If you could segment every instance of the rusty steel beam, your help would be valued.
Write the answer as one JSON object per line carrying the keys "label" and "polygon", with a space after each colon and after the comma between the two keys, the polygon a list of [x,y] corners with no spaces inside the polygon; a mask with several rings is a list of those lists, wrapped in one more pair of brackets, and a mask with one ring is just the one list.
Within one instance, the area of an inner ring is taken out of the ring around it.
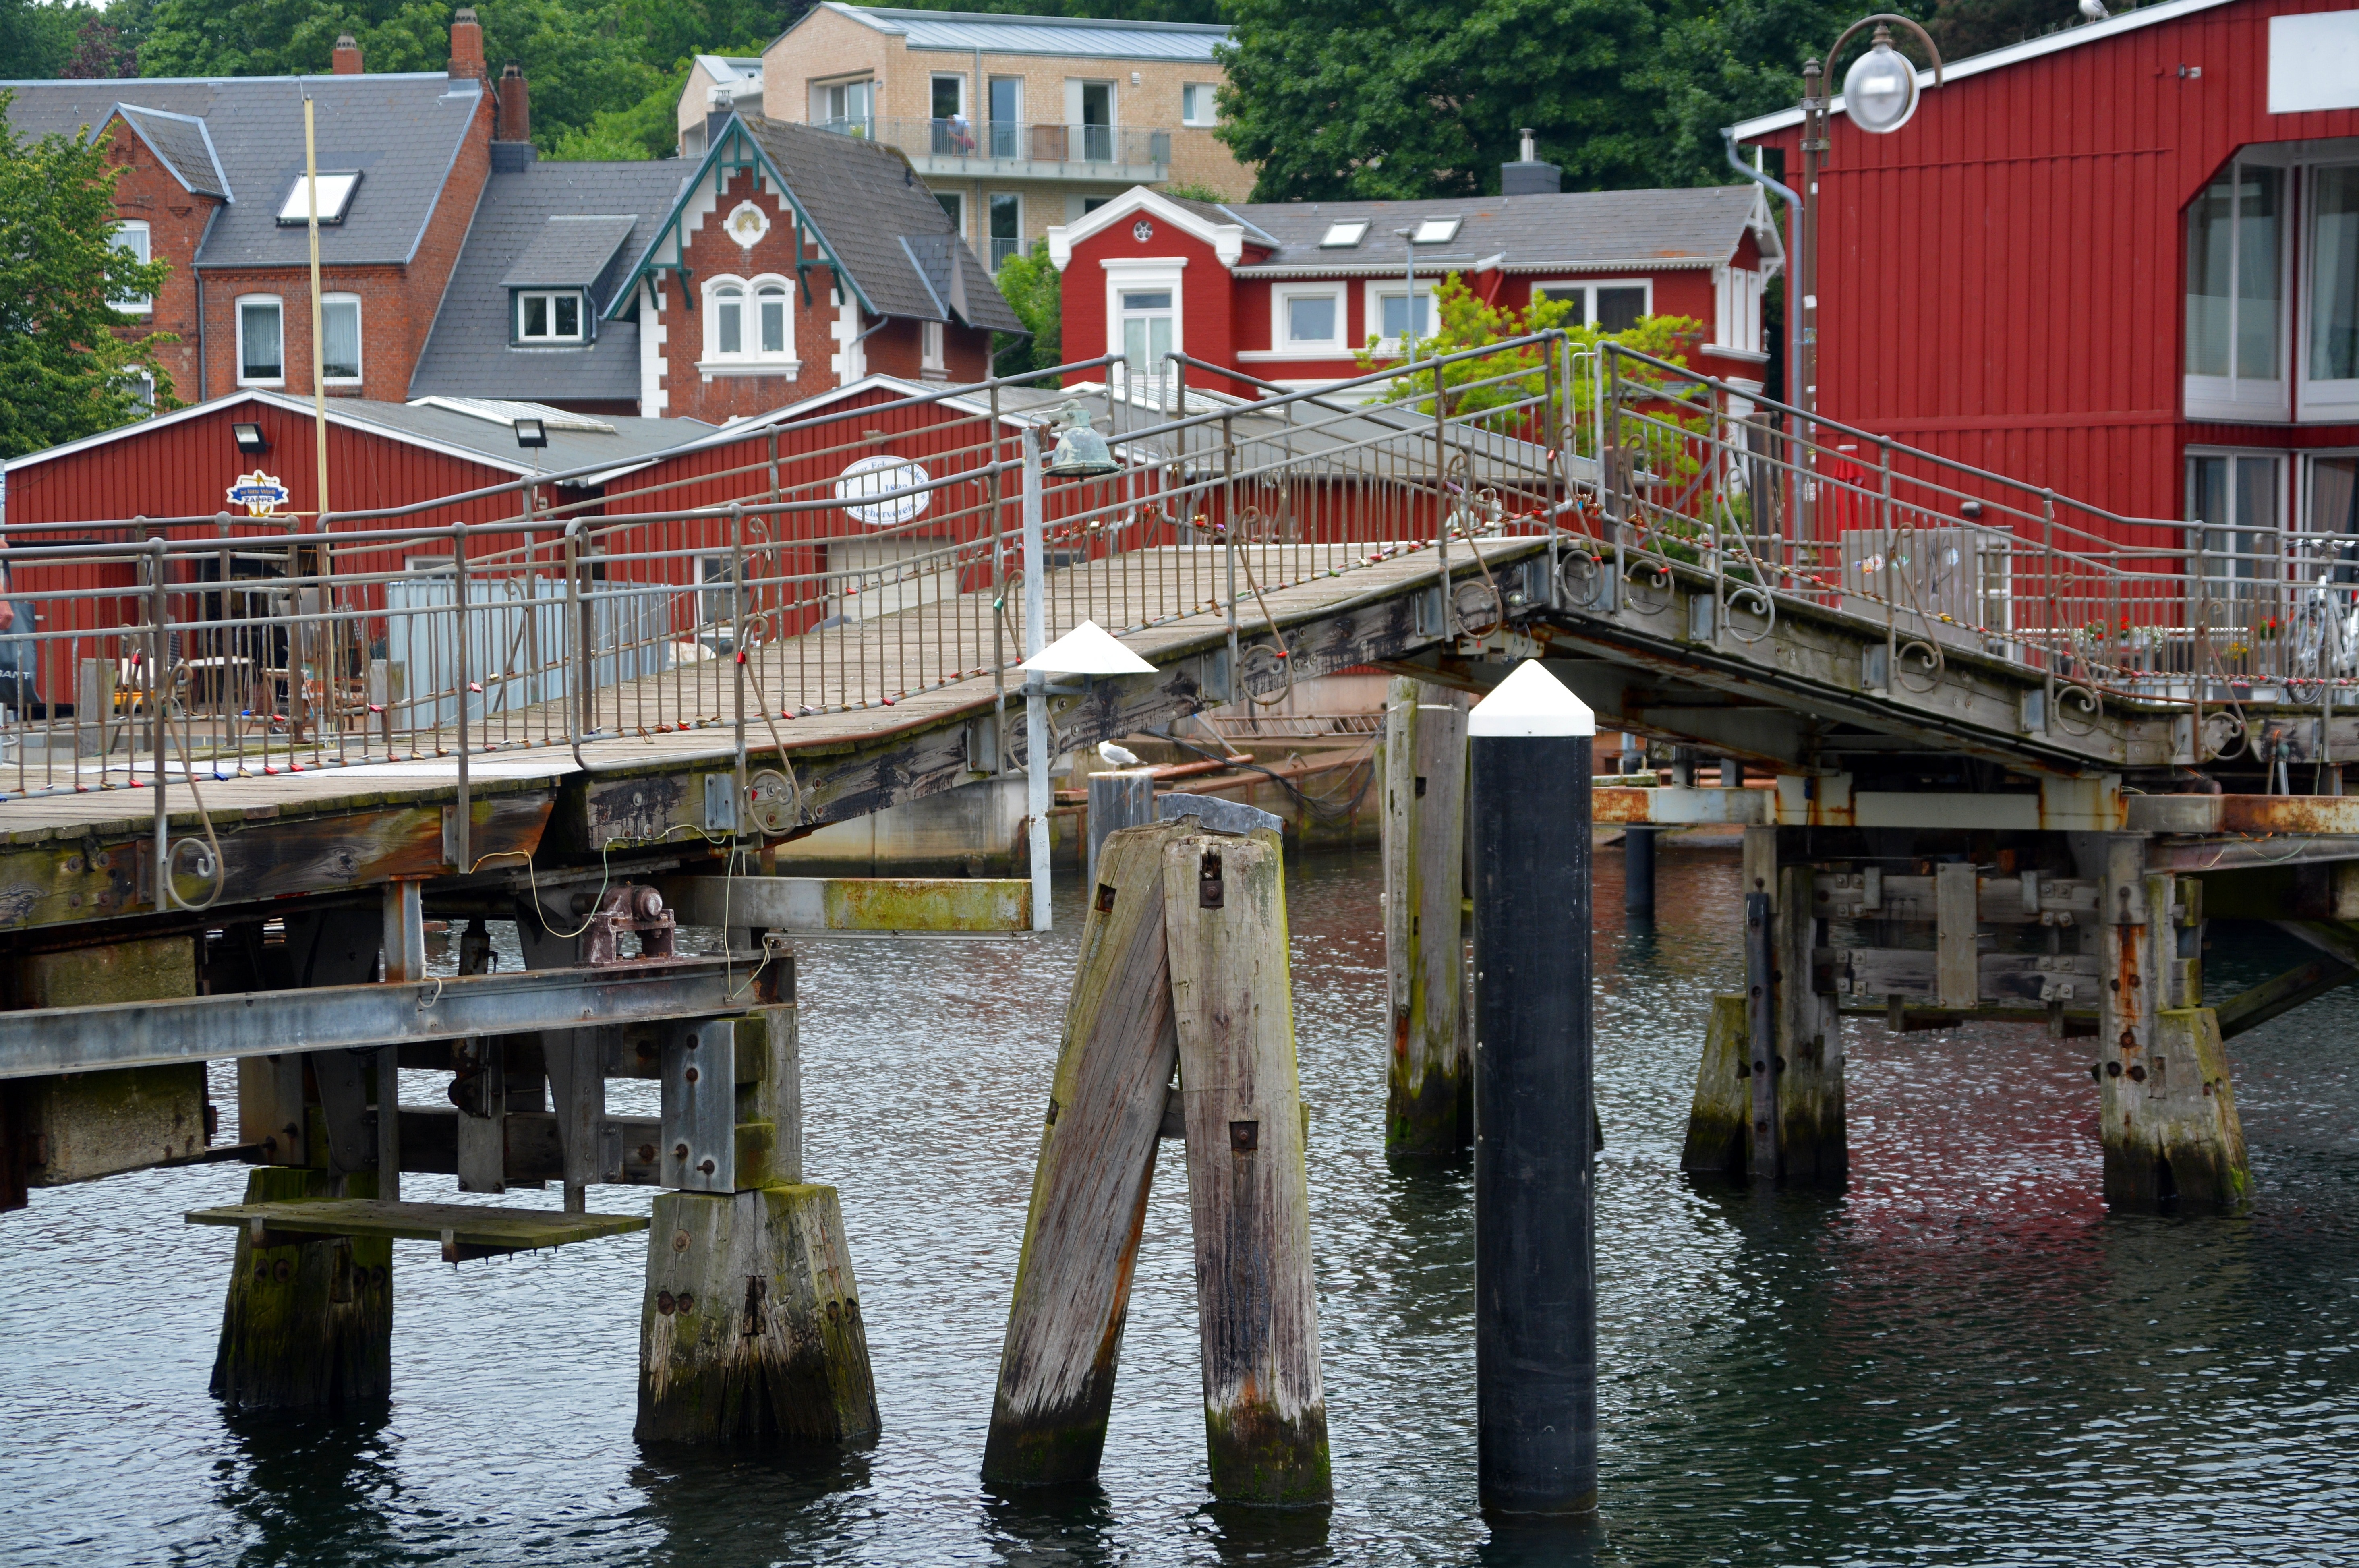
{"label": "rusty steel beam", "polygon": [[753,1005],[755,962],[741,957],[660,960],[602,969],[559,969],[429,979],[421,983],[339,985],[89,1007],[0,1011],[0,1080],[190,1061],[260,1056],[332,1049],[359,1050],[471,1036],[623,1025],[721,1015]]}
{"label": "rusty steel beam", "polygon": [[659,886],[682,921],[691,924],[812,934],[836,931],[987,933],[1028,931],[1031,925],[1031,884],[1027,879],[754,877],[703,875],[666,878]]}

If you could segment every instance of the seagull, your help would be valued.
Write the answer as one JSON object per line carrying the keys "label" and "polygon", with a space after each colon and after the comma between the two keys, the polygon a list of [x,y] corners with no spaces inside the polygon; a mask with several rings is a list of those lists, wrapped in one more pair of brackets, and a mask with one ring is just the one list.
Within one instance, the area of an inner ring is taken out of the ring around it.
{"label": "seagull", "polygon": [[1097,751],[1102,759],[1118,769],[1136,767],[1140,760],[1138,757],[1127,749],[1110,741],[1102,741],[1097,747]]}
{"label": "seagull", "polygon": [[2094,21],[2107,19],[2110,14],[2103,0],[2078,0],[2078,8],[2082,16],[2088,20]]}

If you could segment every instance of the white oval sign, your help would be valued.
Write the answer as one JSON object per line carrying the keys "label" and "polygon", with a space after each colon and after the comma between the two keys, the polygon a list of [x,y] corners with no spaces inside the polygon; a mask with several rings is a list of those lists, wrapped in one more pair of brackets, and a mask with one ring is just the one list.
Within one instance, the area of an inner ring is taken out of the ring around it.
{"label": "white oval sign", "polygon": [[[925,513],[930,502],[931,492],[895,495],[889,493],[929,484],[931,476],[920,463],[902,459],[879,455],[856,460],[842,471],[836,486],[837,498],[854,519],[873,527],[885,527],[907,522]],[[864,501],[868,496],[887,496],[882,500]]]}

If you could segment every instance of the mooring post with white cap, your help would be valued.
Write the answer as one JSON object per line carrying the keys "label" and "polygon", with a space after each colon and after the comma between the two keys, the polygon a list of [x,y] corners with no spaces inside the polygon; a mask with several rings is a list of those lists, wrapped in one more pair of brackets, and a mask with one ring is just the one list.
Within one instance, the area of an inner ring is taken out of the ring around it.
{"label": "mooring post with white cap", "polygon": [[1594,717],[1538,660],[1527,660],[1474,708],[1469,719],[1474,949],[1475,1262],[1479,1500],[1487,1512],[1569,1515],[1596,1509],[1596,1399],[1591,981],[1591,775]]}
{"label": "mooring post with white cap", "polygon": [[[1037,648],[1020,666],[1027,674],[1027,778],[1030,793],[1034,931],[1049,930],[1048,807],[1049,751],[1048,702],[1052,691],[1082,690],[1077,687],[1051,687],[1051,676],[1104,677],[1154,672],[1154,666],[1091,621],[1086,621],[1045,648]],[[1135,811],[1135,822],[1152,821],[1152,780],[1147,774],[1123,776],[1137,779],[1147,800]],[[1038,624],[1038,593],[1027,565],[1027,647],[1033,640],[1032,626]],[[1038,493],[1028,489],[1026,519],[1027,551],[1031,551],[1038,526],[1038,511],[1030,498]],[[1087,856],[1094,878],[1096,841],[1093,837]],[[1038,455],[1027,431],[1027,463]]]}

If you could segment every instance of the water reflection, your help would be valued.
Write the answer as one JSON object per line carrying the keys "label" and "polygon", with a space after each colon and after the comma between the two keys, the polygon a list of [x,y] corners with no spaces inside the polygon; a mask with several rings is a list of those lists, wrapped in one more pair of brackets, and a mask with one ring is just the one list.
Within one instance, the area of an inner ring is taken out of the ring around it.
{"label": "water reflection", "polygon": [[214,1505],[234,1522],[237,1563],[254,1565],[322,1563],[321,1544],[332,1541],[337,1559],[372,1563],[396,1557],[400,1525],[388,1508],[397,1508],[402,1484],[398,1453],[382,1414],[310,1420],[223,1412],[219,1416],[225,1449],[215,1464]]}

